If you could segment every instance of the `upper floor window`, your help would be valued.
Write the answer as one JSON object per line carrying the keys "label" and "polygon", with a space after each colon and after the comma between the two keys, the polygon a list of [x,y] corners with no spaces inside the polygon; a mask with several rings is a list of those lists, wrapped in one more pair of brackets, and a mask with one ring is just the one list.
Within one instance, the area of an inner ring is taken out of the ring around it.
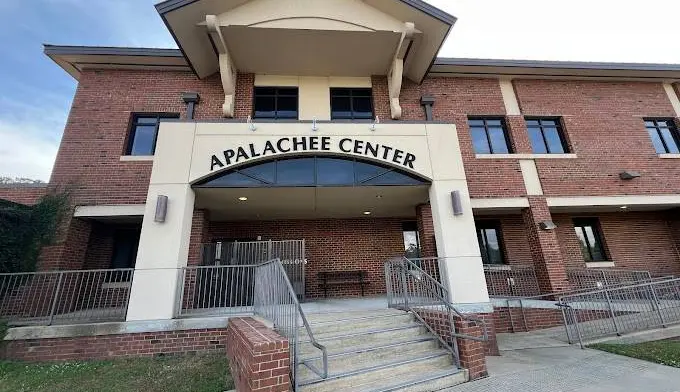
{"label": "upper floor window", "polygon": [[670,119],[645,119],[645,125],[657,153],[661,154],[668,153],[676,154],[680,152],[678,146],[680,143],[680,139],[674,121]]}
{"label": "upper floor window", "polygon": [[505,262],[501,245],[500,222],[493,220],[481,220],[475,222],[478,240],[483,262],[483,264],[504,264]]}
{"label": "upper floor window", "polygon": [[370,119],[374,118],[373,109],[372,90],[369,88],[331,88],[330,92],[331,98],[331,119]]}
{"label": "upper floor window", "polygon": [[254,113],[253,118],[260,119],[298,119],[299,93],[297,87],[255,87],[254,96]]}
{"label": "upper floor window", "polygon": [[550,118],[526,119],[529,137],[531,141],[533,152],[537,154],[563,154],[568,152],[567,144],[563,132],[559,119]]}
{"label": "upper floor window", "polygon": [[126,149],[126,155],[139,156],[147,156],[154,155],[159,125],[162,118],[179,118],[179,114],[167,113],[160,113],[156,114],[134,114],[132,120],[130,134],[128,140],[128,145]]}
{"label": "upper floor window", "polygon": [[469,118],[468,123],[475,153],[480,154],[506,154],[511,152],[509,139],[504,120],[501,118]]}
{"label": "upper floor window", "polygon": [[573,220],[574,225],[577,237],[578,237],[583,256],[586,262],[593,262],[606,261],[606,254],[605,254],[599,222],[598,218],[579,218]]}

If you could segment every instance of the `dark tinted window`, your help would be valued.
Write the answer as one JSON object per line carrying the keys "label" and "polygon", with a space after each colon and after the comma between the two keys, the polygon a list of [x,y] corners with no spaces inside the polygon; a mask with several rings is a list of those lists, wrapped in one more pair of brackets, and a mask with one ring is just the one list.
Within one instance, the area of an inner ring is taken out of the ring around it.
{"label": "dark tinted window", "polygon": [[474,150],[478,154],[506,154],[511,152],[509,140],[504,120],[496,118],[471,118],[468,122],[469,127]]}
{"label": "dark tinted window", "polygon": [[420,258],[420,249],[419,234],[417,226],[417,222],[413,221],[408,222],[404,222],[402,225],[403,238],[405,251],[405,257],[411,259],[415,259]]}
{"label": "dark tinted window", "polygon": [[560,121],[557,119],[526,119],[527,127],[532,146],[533,152],[537,154],[562,154],[568,152],[567,144],[563,134]]}
{"label": "dark tinted window", "polygon": [[346,88],[331,88],[331,119],[373,119],[372,89]]}
{"label": "dark tinted window", "polygon": [[254,113],[253,118],[266,119],[298,119],[298,88],[284,87],[256,87],[254,93]]}
{"label": "dark tinted window", "polygon": [[496,221],[488,221],[484,220],[475,222],[478,240],[483,262],[485,264],[505,264],[504,257],[501,245],[500,222]]}
{"label": "dark tinted window", "polygon": [[676,154],[680,152],[678,147],[679,143],[678,134],[674,121],[670,119],[645,119],[645,125],[657,153],[661,154],[668,153]]}
{"label": "dark tinted window", "polygon": [[585,261],[589,262],[592,261],[606,261],[606,255],[604,251],[604,247],[602,241],[602,237],[599,225],[599,222],[597,218],[582,218],[573,220],[575,229]]}
{"label": "dark tinted window", "polygon": [[179,114],[135,114],[133,116],[128,143],[126,150],[126,155],[139,156],[147,156],[154,155],[156,144],[157,136],[160,120],[163,118],[179,118]]}

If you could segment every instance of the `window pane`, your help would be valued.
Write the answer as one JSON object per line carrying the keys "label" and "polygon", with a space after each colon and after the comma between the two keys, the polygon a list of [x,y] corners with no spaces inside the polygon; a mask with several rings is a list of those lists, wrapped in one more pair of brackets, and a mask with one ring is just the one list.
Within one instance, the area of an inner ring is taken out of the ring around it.
{"label": "window pane", "polygon": [[583,256],[586,262],[587,261],[592,261],[590,254],[589,248],[586,241],[583,231],[583,228],[579,226],[575,226],[575,231],[578,238]]}
{"label": "window pane", "polygon": [[332,97],[331,103],[332,119],[352,119],[351,106],[351,98],[347,97]]}
{"label": "window pane", "polygon": [[255,106],[254,111],[254,116],[257,118],[275,118],[275,97],[256,97],[254,105]]}
{"label": "window pane", "polygon": [[277,118],[298,118],[298,113],[297,107],[298,105],[298,101],[297,97],[278,97],[277,105]]}
{"label": "window pane", "polygon": [[555,126],[556,124],[555,120],[540,120],[540,123],[544,126]]}
{"label": "window pane", "polygon": [[364,184],[369,185],[416,185],[421,184],[421,181],[397,172],[392,171],[378,177],[368,181],[364,182]]}
{"label": "window pane", "polygon": [[487,127],[488,126],[494,126],[498,127],[502,126],[502,124],[501,120],[497,119],[494,119],[490,120],[486,120]]}
{"label": "window pane", "polygon": [[276,88],[270,87],[256,87],[255,90],[255,96],[257,97],[265,95],[274,96],[276,93]]}
{"label": "window pane", "polygon": [[499,154],[508,153],[509,151],[505,137],[505,134],[502,128],[494,128],[488,128],[489,136],[491,141],[492,151],[495,154]]}
{"label": "window pane", "polygon": [[585,226],[584,229],[590,245],[590,249],[593,261],[604,261],[605,257],[600,243],[597,237],[594,232],[595,229],[591,226]]}
{"label": "window pane", "polygon": [[368,119],[372,118],[372,110],[373,110],[371,101],[371,97],[354,97],[354,118]]}
{"label": "window pane", "polygon": [[471,127],[479,126],[483,127],[484,126],[484,122],[483,120],[471,119],[469,120],[468,121],[468,125]]}
{"label": "window pane", "polygon": [[544,135],[547,142],[548,152],[552,154],[560,154],[565,152],[560,135],[557,128],[547,127],[549,128],[544,128]]}
{"label": "window pane", "polygon": [[154,116],[155,117],[138,117],[135,119],[136,123],[142,125],[142,124],[147,125],[154,125],[158,122],[158,118]]}
{"label": "window pane", "polygon": [[489,264],[488,249],[485,237],[484,235],[485,231],[484,229],[477,229],[477,234],[479,246],[481,253],[483,264]]}
{"label": "window pane", "polygon": [[662,154],[667,152],[659,135],[659,134],[655,128],[651,128],[653,129],[647,129],[655,149],[657,153]]}
{"label": "window pane", "polygon": [[275,183],[275,168],[276,166],[274,162],[270,162],[262,164],[239,170],[242,173],[248,176],[253,177],[264,182],[271,183]]}
{"label": "window pane", "polygon": [[354,162],[345,160],[328,158],[317,158],[317,175],[318,177],[317,182],[321,185],[354,185]]}
{"label": "window pane", "polygon": [[143,125],[145,126],[136,126],[134,133],[134,139],[132,145],[131,150],[129,154],[138,156],[141,155],[153,155],[154,151],[154,141],[157,129],[155,125],[151,126]]}
{"label": "window pane", "polygon": [[224,176],[219,178],[212,181],[207,184],[213,187],[253,187],[267,185],[262,182],[244,175],[240,173],[236,172]]}
{"label": "window pane", "polygon": [[486,242],[488,257],[488,262],[491,264],[503,264],[503,261],[500,247],[498,237],[498,233],[496,229],[485,229],[486,238]]}
{"label": "window pane", "polygon": [[278,162],[277,171],[277,183],[280,185],[314,185],[314,173],[315,175],[314,159],[308,158],[304,158],[298,159],[283,160]]}
{"label": "window pane", "polygon": [[527,127],[528,126],[539,126],[539,121],[537,120],[526,120]]}
{"label": "window pane", "polygon": [[528,128],[528,132],[532,146],[533,153],[540,154],[544,154],[548,152],[544,141],[541,132],[540,128]]}
{"label": "window pane", "polygon": [[403,236],[405,252],[405,257],[412,259],[420,257],[420,253],[418,237],[418,231],[404,231]]}
{"label": "window pane", "polygon": [[668,150],[668,153],[679,153],[678,147],[670,129],[666,128],[661,128],[660,130]]}
{"label": "window pane", "polygon": [[357,183],[362,183],[372,178],[377,176],[390,170],[379,166],[369,164],[362,162],[355,162],[356,179]]}
{"label": "window pane", "polygon": [[475,153],[482,154],[487,154],[491,153],[490,147],[488,142],[484,128],[480,128],[472,127],[471,132],[472,141]]}
{"label": "window pane", "polygon": [[372,95],[372,90],[368,88],[364,89],[353,89],[352,91],[352,95],[356,97],[371,97]]}
{"label": "window pane", "polygon": [[297,97],[298,95],[298,89],[296,88],[278,88],[278,95],[281,96],[288,96]]}
{"label": "window pane", "polygon": [[645,126],[648,127],[655,127],[655,123],[652,121],[645,121]]}

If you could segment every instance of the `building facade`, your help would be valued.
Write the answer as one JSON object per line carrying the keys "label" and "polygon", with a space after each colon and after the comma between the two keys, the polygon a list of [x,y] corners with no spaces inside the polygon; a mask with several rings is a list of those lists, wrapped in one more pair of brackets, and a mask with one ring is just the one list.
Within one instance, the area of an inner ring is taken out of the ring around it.
{"label": "building facade", "polygon": [[[385,295],[384,262],[395,256],[438,257],[442,283],[449,289],[450,301],[465,313],[487,315],[493,312],[484,271],[530,264],[535,269],[542,294],[569,290],[569,269],[616,268],[647,271],[660,276],[679,274],[680,139],[678,134],[680,65],[555,62],[437,58],[437,54],[456,18],[417,0],[247,1],[167,1],[156,6],[180,49],[155,49],[45,46],[45,53],[79,82],[52,174],[50,188],[69,189],[74,211],[63,224],[58,243],[42,251],[41,270],[134,268],[127,321],[170,319],[177,317],[179,268],[227,263],[220,255],[231,243],[304,240],[302,295],[308,300],[362,295],[357,285],[336,285],[324,290],[319,273],[335,271],[361,271],[366,274],[366,295]],[[0,197],[17,197],[0,189]]]}

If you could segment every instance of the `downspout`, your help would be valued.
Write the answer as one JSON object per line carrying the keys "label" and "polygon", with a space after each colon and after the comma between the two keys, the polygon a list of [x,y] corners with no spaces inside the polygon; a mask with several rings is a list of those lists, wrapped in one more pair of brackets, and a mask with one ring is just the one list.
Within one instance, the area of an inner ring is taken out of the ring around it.
{"label": "downspout", "polygon": [[423,107],[425,111],[425,113],[426,121],[429,122],[433,121],[433,106],[435,102],[435,98],[431,96],[427,95],[423,95],[421,98],[420,102]]}
{"label": "downspout", "polygon": [[200,95],[195,92],[185,92],[181,94],[182,101],[187,105],[187,115],[186,113],[187,120],[193,120],[195,111],[195,105],[200,102]]}

